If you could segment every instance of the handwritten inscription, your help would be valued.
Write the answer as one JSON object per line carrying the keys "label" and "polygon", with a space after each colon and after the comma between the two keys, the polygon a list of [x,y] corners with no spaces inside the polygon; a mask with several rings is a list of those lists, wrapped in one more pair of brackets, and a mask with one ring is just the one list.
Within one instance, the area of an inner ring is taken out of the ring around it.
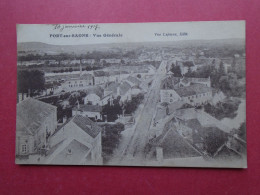
{"label": "handwritten inscription", "polygon": [[57,30],[61,32],[65,29],[77,29],[77,28],[92,30],[96,30],[100,29],[100,26],[97,24],[91,24],[87,25],[83,24],[54,24],[53,26],[55,27],[52,29]]}

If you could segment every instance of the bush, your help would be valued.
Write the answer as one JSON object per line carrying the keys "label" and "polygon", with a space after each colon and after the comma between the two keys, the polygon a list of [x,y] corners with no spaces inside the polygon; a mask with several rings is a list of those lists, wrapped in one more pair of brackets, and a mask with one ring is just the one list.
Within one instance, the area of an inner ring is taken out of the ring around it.
{"label": "bush", "polygon": [[238,109],[240,102],[241,101],[230,101],[232,100],[225,102],[220,102],[215,106],[208,104],[204,106],[204,111],[208,113],[216,118],[220,120],[224,118],[232,118],[236,117],[237,113],[236,112]]}
{"label": "bush", "polygon": [[125,108],[125,114],[133,114],[131,113],[135,112],[139,105],[143,100],[144,99],[144,95],[140,93],[141,94],[139,94],[135,97],[133,97],[131,101],[127,102],[126,101]]}
{"label": "bush", "polygon": [[124,125],[122,123],[118,123],[113,125],[109,124],[105,124],[101,126],[103,128],[102,133],[102,152],[104,160],[104,162],[107,162],[111,157],[115,148],[118,147],[121,137],[121,133],[124,129]]}

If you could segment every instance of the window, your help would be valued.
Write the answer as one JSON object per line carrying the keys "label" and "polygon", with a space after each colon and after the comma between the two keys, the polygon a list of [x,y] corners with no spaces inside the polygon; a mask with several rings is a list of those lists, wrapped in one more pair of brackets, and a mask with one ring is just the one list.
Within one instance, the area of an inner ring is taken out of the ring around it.
{"label": "window", "polygon": [[27,145],[25,144],[23,145],[22,146],[22,153],[27,153]]}
{"label": "window", "polygon": [[70,155],[72,154],[72,150],[70,148],[67,150],[67,154]]}

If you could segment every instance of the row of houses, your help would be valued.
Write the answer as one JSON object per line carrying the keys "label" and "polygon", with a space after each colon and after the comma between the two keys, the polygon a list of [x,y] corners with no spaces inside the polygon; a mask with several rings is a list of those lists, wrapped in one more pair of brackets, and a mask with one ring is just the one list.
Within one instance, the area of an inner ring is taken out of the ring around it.
{"label": "row of houses", "polygon": [[68,79],[64,82],[63,82],[61,86],[63,90],[75,90],[88,87],[89,86],[97,85],[101,85],[110,82],[119,82],[125,79],[130,75],[128,72],[124,71],[116,71],[112,72],[100,71],[95,71],[90,73],[84,74],[80,73],[80,76],[78,77],[73,77]]}
{"label": "row of houses", "polygon": [[[212,159],[219,160],[238,161],[242,159],[246,153],[246,141],[232,135],[232,130],[221,123],[221,122],[201,110],[197,110],[193,108],[186,108],[184,109],[179,109],[173,113],[165,123],[162,131],[154,138],[150,140],[150,144],[152,145],[155,156],[158,162],[165,165],[168,163],[186,163],[193,166],[197,164],[205,166],[211,166]],[[213,141],[212,139],[218,140],[212,146]]]}
{"label": "row of houses", "polygon": [[211,101],[213,96],[213,90],[211,86],[210,78],[177,78],[171,77],[164,80],[162,85],[162,89],[160,91],[160,100],[161,102],[165,102],[170,104],[178,101],[182,101],[193,106],[198,106],[204,104],[205,104]]}
{"label": "row of houses", "polygon": [[119,98],[120,96],[120,103],[126,102],[127,101],[131,101],[133,96],[135,96],[145,89],[141,88],[144,87],[144,86],[140,80],[134,77],[130,76],[127,79],[119,83],[120,82],[113,82],[107,83],[103,92],[95,91],[89,92],[84,99],[84,105],[79,105],[75,106],[72,110],[72,114],[73,116],[79,114],[83,116],[88,116],[86,117],[90,118],[95,121],[103,120],[102,111],[103,106],[108,105],[106,104],[113,105],[114,100]]}
{"label": "row of houses", "polygon": [[57,121],[57,108],[54,106],[28,97],[27,99],[17,104],[16,142],[16,163],[21,164],[25,163],[40,164],[102,164],[101,128],[94,122],[87,117],[77,114],[65,122],[62,126],[58,126]]}

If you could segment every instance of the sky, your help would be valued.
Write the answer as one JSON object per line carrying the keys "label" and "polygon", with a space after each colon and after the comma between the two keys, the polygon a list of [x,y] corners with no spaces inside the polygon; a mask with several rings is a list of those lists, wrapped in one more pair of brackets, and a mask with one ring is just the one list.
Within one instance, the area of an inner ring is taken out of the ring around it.
{"label": "sky", "polygon": [[[245,38],[245,21],[207,21],[205,22],[175,22],[153,23],[126,23],[82,24],[17,24],[17,42],[41,42],[56,45],[71,45],[88,44],[111,43],[143,42],[166,41],[195,40],[227,39],[234,38]],[[119,37],[105,37],[104,34],[114,34],[123,35]],[[77,34],[82,34],[86,37],[73,37],[71,36]],[[94,29],[95,25],[98,25],[98,29]],[[65,26],[70,27],[68,28],[60,29]],[[180,36],[182,32],[184,36]],[[64,37],[67,35],[70,37]],[[102,35],[99,37],[96,35]]]}

